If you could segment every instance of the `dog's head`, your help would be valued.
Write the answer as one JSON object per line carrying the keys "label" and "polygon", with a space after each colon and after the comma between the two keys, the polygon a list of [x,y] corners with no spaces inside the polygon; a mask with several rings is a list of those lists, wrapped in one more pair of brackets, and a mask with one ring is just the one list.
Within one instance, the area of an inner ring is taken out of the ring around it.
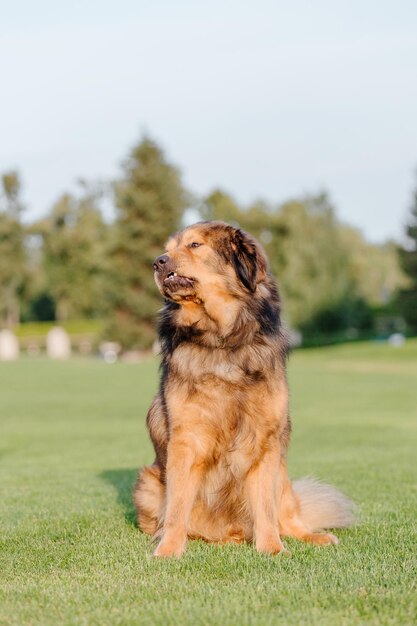
{"label": "dog's head", "polygon": [[200,304],[213,294],[219,295],[223,293],[242,298],[249,298],[256,290],[258,284],[266,277],[267,265],[266,256],[258,242],[252,237],[241,230],[225,223],[214,221],[199,223],[189,227],[172,236],[167,243],[166,250],[153,264],[157,286],[164,297],[179,303],[193,302]]}

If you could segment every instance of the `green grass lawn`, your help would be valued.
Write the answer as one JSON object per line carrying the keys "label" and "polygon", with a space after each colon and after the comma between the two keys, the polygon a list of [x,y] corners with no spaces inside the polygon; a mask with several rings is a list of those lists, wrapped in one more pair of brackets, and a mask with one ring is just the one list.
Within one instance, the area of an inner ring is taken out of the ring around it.
{"label": "green grass lawn", "polygon": [[157,362],[150,360],[137,365],[108,365],[88,359],[59,364],[40,359],[0,364],[0,624],[9,626],[114,625],[304,625],[415,624],[417,600],[416,575],[417,341],[410,341],[402,349],[375,344],[357,344],[295,352],[290,359],[291,400],[294,430],[290,456],[291,476],[315,475],[338,486],[357,502],[361,519],[355,528],[339,532],[340,545],[320,549],[287,539],[291,557],[273,557],[257,554],[252,546],[215,546],[193,541],[182,560],[152,560],[150,539],[137,529],[130,494],[138,466],[151,462],[153,457],[145,426],[146,410],[157,385]]}

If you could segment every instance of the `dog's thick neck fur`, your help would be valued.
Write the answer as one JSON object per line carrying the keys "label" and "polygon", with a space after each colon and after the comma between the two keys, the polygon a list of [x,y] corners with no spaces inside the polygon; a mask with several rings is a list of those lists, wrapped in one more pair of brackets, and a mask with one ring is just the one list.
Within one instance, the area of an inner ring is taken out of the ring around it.
{"label": "dog's thick neck fur", "polygon": [[[190,305],[167,300],[161,312],[159,324],[159,334],[163,361],[167,362],[168,358],[176,348],[185,343],[197,344],[202,348],[217,349],[230,353],[243,346],[247,349],[253,346],[256,350],[263,346],[279,352],[279,356],[284,360],[288,353],[288,342],[282,328],[280,299],[277,286],[273,278],[268,274],[265,278],[257,287],[258,297],[254,299],[254,294],[248,294],[244,297],[237,297],[233,305],[238,311],[233,322],[233,326],[225,330],[207,310],[204,304],[194,305],[195,321],[190,322],[188,317],[183,315],[181,307]],[[181,324],[182,318],[188,321]]]}

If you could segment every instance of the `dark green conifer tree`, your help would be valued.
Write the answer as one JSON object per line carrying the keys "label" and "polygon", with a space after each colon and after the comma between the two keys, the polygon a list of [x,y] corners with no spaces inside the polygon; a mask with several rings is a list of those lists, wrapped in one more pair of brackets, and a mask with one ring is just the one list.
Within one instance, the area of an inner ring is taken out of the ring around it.
{"label": "dark green conifer tree", "polygon": [[11,171],[2,175],[0,193],[0,327],[12,327],[20,322],[20,298],[25,285],[27,267],[26,266],[25,231],[21,221],[21,215],[23,208],[20,198],[21,182],[17,172]]}
{"label": "dark green conifer tree", "polygon": [[141,349],[151,347],[155,337],[155,315],[161,304],[161,299],[154,282],[152,265],[155,258],[163,252],[167,238],[180,227],[183,212],[186,207],[187,199],[178,170],[168,163],[161,149],[150,139],[145,136],[132,151],[123,168],[124,177],[115,184],[116,218],[113,228],[109,262],[110,267],[109,296],[109,319],[105,334],[107,338],[118,341],[124,349]]}
{"label": "dark green conifer tree", "polygon": [[104,222],[99,206],[100,190],[89,188],[84,184],[81,196],[77,197],[71,194],[65,194],[56,202],[47,218],[32,227],[33,232],[42,235],[43,266],[46,280],[46,293],[51,295],[55,303],[55,313],[56,319],[63,321],[80,317],[97,317],[104,314],[105,288],[105,256],[107,241],[108,227]]}
{"label": "dark green conifer tree", "polygon": [[398,299],[400,308],[409,328],[413,333],[417,333],[417,187],[414,192],[413,203],[411,207],[409,220],[406,229],[406,242],[404,246],[399,249],[400,261],[403,269],[409,280],[409,284],[408,288],[400,290]]}

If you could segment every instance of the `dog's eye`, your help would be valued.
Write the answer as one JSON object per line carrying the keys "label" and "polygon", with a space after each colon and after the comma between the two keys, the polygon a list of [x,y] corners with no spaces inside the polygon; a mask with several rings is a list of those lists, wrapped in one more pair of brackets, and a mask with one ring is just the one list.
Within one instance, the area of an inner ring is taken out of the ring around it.
{"label": "dog's eye", "polygon": [[204,244],[197,242],[193,242],[189,244],[190,249],[191,248],[195,248],[199,247]]}

